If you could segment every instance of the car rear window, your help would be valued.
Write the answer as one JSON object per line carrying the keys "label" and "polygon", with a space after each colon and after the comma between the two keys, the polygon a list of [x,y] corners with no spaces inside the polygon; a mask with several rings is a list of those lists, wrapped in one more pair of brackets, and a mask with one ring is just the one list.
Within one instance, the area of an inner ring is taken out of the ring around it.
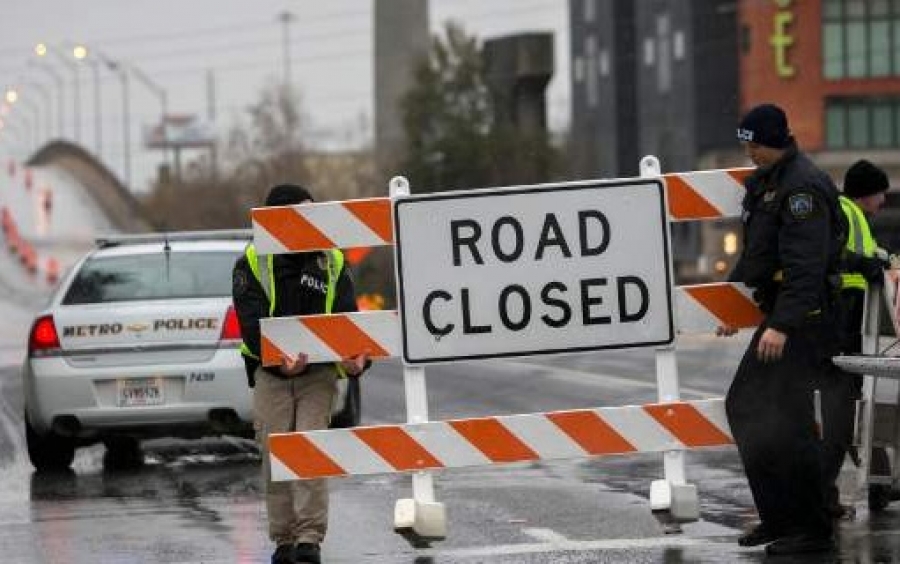
{"label": "car rear window", "polygon": [[166,253],[91,258],[85,261],[67,292],[62,303],[66,305],[117,302],[122,301],[231,296],[232,269],[239,253],[219,251],[191,252],[173,252]]}

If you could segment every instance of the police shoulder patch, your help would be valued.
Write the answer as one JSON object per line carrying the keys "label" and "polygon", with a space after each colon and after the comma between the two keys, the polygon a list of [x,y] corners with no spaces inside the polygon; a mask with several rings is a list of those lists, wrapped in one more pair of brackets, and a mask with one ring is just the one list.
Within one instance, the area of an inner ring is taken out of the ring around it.
{"label": "police shoulder patch", "polygon": [[809,192],[799,192],[788,197],[788,208],[793,217],[797,219],[805,219],[811,216],[815,209],[814,198]]}

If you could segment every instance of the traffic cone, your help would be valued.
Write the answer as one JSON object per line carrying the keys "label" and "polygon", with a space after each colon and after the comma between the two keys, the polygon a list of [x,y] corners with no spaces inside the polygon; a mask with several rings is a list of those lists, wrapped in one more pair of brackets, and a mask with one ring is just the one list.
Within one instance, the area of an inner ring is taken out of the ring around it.
{"label": "traffic cone", "polygon": [[59,263],[55,258],[51,256],[46,259],[45,267],[46,269],[46,279],[48,284],[52,286],[56,285],[59,279]]}

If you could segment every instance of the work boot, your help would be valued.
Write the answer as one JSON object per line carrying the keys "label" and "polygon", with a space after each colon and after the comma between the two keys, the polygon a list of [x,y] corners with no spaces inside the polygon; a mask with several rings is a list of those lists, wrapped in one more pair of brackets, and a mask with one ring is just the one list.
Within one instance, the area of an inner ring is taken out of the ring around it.
{"label": "work boot", "polygon": [[277,547],[271,558],[271,564],[294,564],[298,561],[294,559],[295,547],[291,544],[282,544],[277,546]]}
{"label": "work boot", "polygon": [[833,538],[829,536],[805,533],[781,538],[770,544],[766,548],[766,554],[771,556],[819,553],[835,551],[835,546]]}
{"label": "work boot", "polygon": [[297,543],[294,548],[293,558],[292,562],[296,564],[321,564],[320,553],[320,548],[318,544],[310,543]]}
{"label": "work boot", "polygon": [[757,546],[774,542],[782,536],[776,532],[770,527],[763,523],[760,523],[748,532],[742,535],[738,539],[739,546],[748,547]]}

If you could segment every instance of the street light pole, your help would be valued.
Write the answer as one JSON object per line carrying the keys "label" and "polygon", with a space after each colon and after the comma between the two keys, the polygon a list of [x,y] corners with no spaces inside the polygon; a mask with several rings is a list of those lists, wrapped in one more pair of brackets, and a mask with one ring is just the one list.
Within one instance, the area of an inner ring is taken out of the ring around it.
{"label": "street light pole", "polygon": [[122,91],[123,160],[124,177],[127,187],[131,188],[131,167],[130,142],[131,138],[130,133],[130,91],[128,71],[124,66],[117,62],[106,58],[100,55],[101,58],[110,70],[117,73],[120,76]]}
{"label": "street light pole", "polygon": [[57,58],[60,61],[69,68],[72,73],[73,79],[74,103],[74,135],[76,142],[81,143],[81,120],[80,109],[81,105],[80,96],[79,78],[78,65],[71,61],[55,47],[41,43],[36,46],[35,51],[37,55],[43,57],[48,51],[53,53]]}
{"label": "street light pole", "polygon": [[93,53],[99,61],[106,65],[107,69],[117,74],[120,78],[122,91],[122,135],[123,165],[123,179],[127,188],[131,189],[131,153],[130,149],[131,145],[130,124],[130,89],[128,73],[128,69],[121,63],[108,57],[104,54],[93,48]]}
{"label": "street light pole", "polygon": [[[165,164],[169,166],[169,152],[166,146],[168,139],[166,125],[166,121],[168,113],[168,99],[166,90],[150,79],[148,75],[138,68],[133,65],[129,65],[129,69],[141,83],[157,96],[160,102],[161,108],[161,116],[160,123],[163,133],[163,159]],[[181,172],[176,170],[176,176]]]}
{"label": "street light pole", "polygon": [[41,128],[41,113],[39,107],[26,97],[20,96],[19,100],[17,101],[16,106],[29,110],[33,119],[32,142],[32,151],[36,150],[38,146],[38,141]]}
{"label": "street light pole", "polygon": [[23,134],[23,130],[21,124],[6,118],[4,121],[2,132],[0,132],[0,140],[7,139],[10,143],[11,148],[14,146],[21,149],[27,142]]}
{"label": "street light pole", "polygon": [[95,125],[95,141],[97,154],[102,162],[102,116],[101,112],[102,104],[102,94],[100,80],[100,71],[98,61],[92,59],[90,62],[93,72],[94,87]]}
{"label": "street light pole", "polygon": [[65,136],[64,99],[64,83],[62,77],[47,64],[41,64],[41,62],[30,59],[29,64],[46,72],[56,84],[58,102],[57,113],[58,127],[60,139]]}
{"label": "street light pole", "polygon": [[93,72],[94,112],[94,125],[95,151],[98,157],[102,161],[102,125],[101,106],[102,108],[99,62],[93,53],[89,53],[88,49],[82,45],[77,45],[73,47],[73,54],[76,59],[80,61],[84,61],[91,65]]}
{"label": "street light pole", "polygon": [[[34,132],[30,122],[23,112],[18,112],[12,111],[5,121],[5,127],[7,130],[11,126],[18,129],[19,132],[23,134],[20,138],[22,143],[19,145],[24,147],[24,153],[27,154],[32,152],[35,145]],[[19,119],[15,119],[18,115]]]}
{"label": "street light pole", "polygon": [[282,24],[283,52],[283,82],[286,90],[291,87],[291,56],[290,33],[290,24],[296,20],[296,16],[292,13],[288,11],[283,11],[278,16],[278,20]]}
{"label": "street light pole", "polygon": [[52,105],[49,91],[42,84],[35,82],[27,82],[22,85],[28,87],[30,87],[39,92],[44,100],[46,111],[46,136],[48,141],[53,137],[52,132]]}

